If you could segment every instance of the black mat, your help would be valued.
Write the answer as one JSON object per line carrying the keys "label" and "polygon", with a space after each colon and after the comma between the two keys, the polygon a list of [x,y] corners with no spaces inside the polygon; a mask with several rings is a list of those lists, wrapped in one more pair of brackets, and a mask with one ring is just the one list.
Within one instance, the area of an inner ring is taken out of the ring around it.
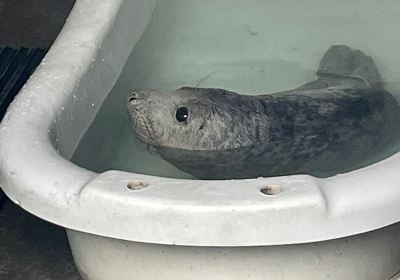
{"label": "black mat", "polygon": [[35,69],[39,65],[47,50],[36,48],[32,49],[28,48],[17,48],[19,49],[4,47],[0,47],[0,120],[3,117],[8,106],[14,98]]}

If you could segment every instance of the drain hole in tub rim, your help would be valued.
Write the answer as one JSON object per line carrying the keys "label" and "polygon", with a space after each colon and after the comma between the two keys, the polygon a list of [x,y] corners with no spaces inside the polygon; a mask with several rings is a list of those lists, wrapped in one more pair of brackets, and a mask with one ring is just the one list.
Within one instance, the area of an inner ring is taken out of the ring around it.
{"label": "drain hole in tub rim", "polygon": [[265,195],[272,196],[280,194],[282,191],[282,187],[278,185],[267,185],[262,187],[261,187],[260,191]]}
{"label": "drain hole in tub rim", "polygon": [[149,183],[145,181],[141,180],[136,180],[128,182],[127,187],[129,190],[133,190],[136,191],[144,189],[148,187],[149,185]]}

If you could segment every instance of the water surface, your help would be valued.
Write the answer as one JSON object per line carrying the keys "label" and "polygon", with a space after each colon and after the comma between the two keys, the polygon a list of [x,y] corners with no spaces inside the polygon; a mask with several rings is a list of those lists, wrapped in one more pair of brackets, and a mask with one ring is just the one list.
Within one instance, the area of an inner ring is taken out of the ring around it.
{"label": "water surface", "polygon": [[[75,163],[97,172],[113,169],[171,177],[190,178],[191,176],[182,172],[156,155],[150,153],[134,140],[125,107],[126,99],[132,89],[139,88],[151,88],[171,90],[186,86],[215,87],[228,89],[244,94],[258,94],[291,89],[314,79],[319,61],[326,50],[333,44],[345,44],[353,48],[358,48],[373,57],[384,80],[386,89],[395,95],[400,94],[400,36],[397,35],[400,24],[400,2],[395,0],[376,1],[372,0],[334,1],[307,0],[303,1],[275,0],[252,0],[248,1],[232,0],[158,0],[152,20],[130,56],[122,73],[79,145],[73,157]],[[365,165],[387,155],[376,155],[376,158],[366,158]],[[397,147],[388,147],[388,155],[395,151]]]}

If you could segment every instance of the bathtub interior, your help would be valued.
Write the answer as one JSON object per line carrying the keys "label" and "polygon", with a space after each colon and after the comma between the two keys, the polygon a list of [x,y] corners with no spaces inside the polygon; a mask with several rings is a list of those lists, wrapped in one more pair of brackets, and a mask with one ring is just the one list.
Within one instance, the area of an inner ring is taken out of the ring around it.
{"label": "bathtub interior", "polygon": [[[223,88],[246,94],[269,93],[291,89],[313,80],[320,60],[325,51],[333,44],[343,44],[362,50],[373,58],[384,80],[386,89],[396,97],[400,97],[400,57],[398,53],[400,41],[394,34],[400,23],[398,16],[400,5],[389,1],[342,1],[331,3],[309,0],[298,3],[291,1],[234,1],[158,0],[151,21],[132,52],[119,78],[78,146],[72,159],[74,163],[97,172],[101,172],[112,169],[161,176],[181,178],[192,178],[192,176],[181,171],[149,151],[134,139],[125,107],[126,98],[133,88],[153,88],[171,90],[186,86],[211,87]],[[356,162],[355,167],[366,166],[389,156],[396,152],[399,146],[389,147],[384,154],[374,155],[366,155],[364,163]]]}
{"label": "bathtub interior", "polygon": [[[168,177],[187,177],[133,144],[125,109],[126,94],[134,87],[154,87],[175,88],[183,85],[218,86],[249,93],[287,89],[310,79],[323,52],[333,43],[344,43],[363,50],[374,57],[390,91],[396,91],[397,60],[394,50],[398,48],[398,41],[392,36],[399,7],[388,1],[377,3],[370,1],[335,2],[334,6],[319,5],[319,1],[303,1],[302,5],[284,1],[251,1],[244,4],[240,1],[181,1],[159,1],[153,11],[155,1],[147,0],[112,1],[78,0],[63,30],[41,64],[10,107],[0,126],[0,183],[3,190],[14,202],[35,215],[69,229],[109,237],[139,242],[195,246],[258,246],[315,242],[366,232],[398,222],[400,190],[397,177],[400,164],[399,154],[371,166],[341,175],[322,179],[304,175],[238,180],[185,180]],[[264,194],[259,190],[272,185],[281,191],[275,194]],[[123,72],[119,75],[132,49],[136,46]],[[130,185],[148,186],[139,190],[131,189]],[[167,177],[150,176],[142,173],[160,174]],[[388,42],[387,48],[382,50],[382,41]],[[143,34],[152,14],[153,20]],[[68,161],[75,150],[74,162]],[[344,27],[351,29],[353,33],[342,31]],[[80,147],[76,148],[85,131]]]}

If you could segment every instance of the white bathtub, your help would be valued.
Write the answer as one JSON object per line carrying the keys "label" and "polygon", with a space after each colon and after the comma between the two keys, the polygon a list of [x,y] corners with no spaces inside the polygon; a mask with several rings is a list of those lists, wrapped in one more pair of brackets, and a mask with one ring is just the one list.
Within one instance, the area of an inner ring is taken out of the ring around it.
{"label": "white bathtub", "polygon": [[[324,179],[303,175],[242,180],[212,181],[175,179],[110,170],[99,174],[77,166],[69,161],[78,144],[118,77],[131,51],[149,23],[155,4],[153,0],[77,0],[70,17],[54,45],[9,109],[0,127],[0,185],[7,195],[18,205],[37,216],[66,228],[76,264],[85,279],[107,280],[120,279],[357,279],[391,279],[400,269],[400,154],[396,154],[382,161],[358,170]],[[265,195],[259,190],[266,186],[274,186],[281,192],[273,195]],[[140,190],[132,190],[126,187],[130,183],[144,182],[147,187]],[[276,2],[272,1],[251,0],[256,6]],[[372,0],[362,2],[361,6],[375,5]],[[384,70],[386,76],[391,73],[389,64]],[[395,43],[389,47],[394,50],[400,46]],[[316,1],[308,0],[301,4],[311,4]],[[236,2],[222,0],[227,5]],[[400,9],[397,3],[392,11]]]}

